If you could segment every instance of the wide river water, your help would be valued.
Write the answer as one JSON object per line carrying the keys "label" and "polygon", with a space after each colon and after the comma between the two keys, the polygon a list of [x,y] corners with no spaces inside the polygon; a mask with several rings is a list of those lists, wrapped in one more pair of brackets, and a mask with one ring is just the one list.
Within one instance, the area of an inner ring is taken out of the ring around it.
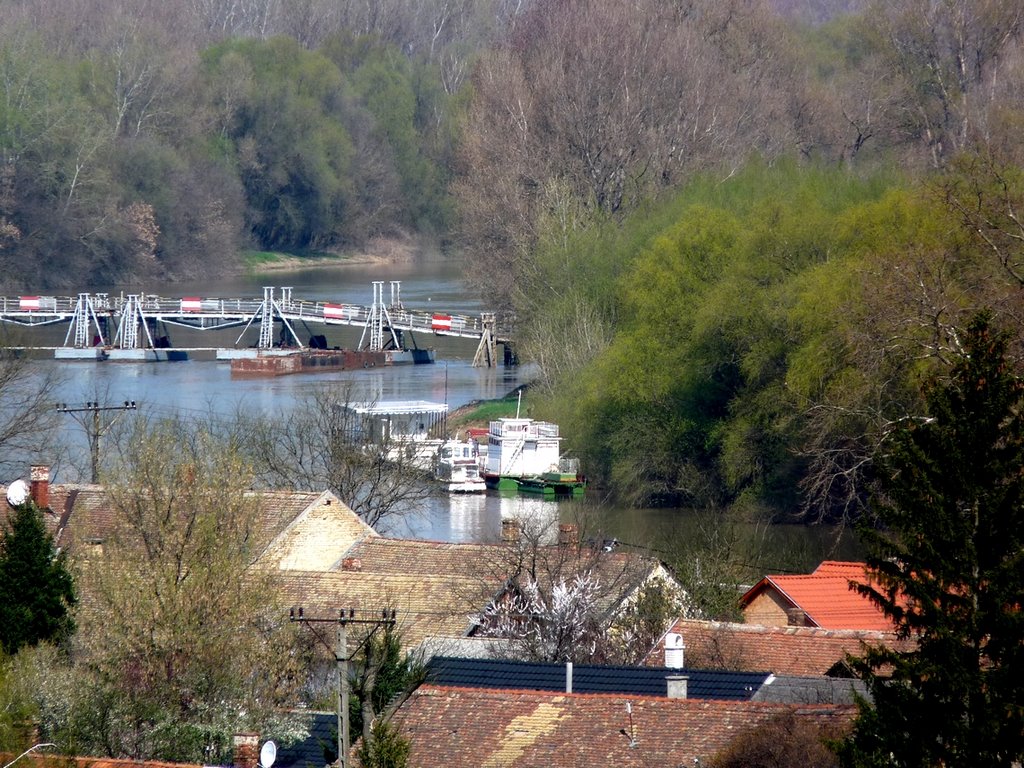
{"label": "wide river water", "polygon": [[[70,405],[94,401],[113,403],[135,400],[141,414],[229,417],[240,409],[284,419],[311,388],[334,383],[352,386],[355,398],[380,401],[420,399],[449,403],[450,410],[475,400],[500,397],[532,378],[530,366],[488,369],[472,368],[475,342],[429,336],[416,338],[417,345],[436,348],[436,364],[361,371],[305,374],[271,378],[232,379],[229,364],[195,356],[190,361],[173,363],[75,362],[39,361],[40,368],[57,367],[65,376],[57,399]],[[390,297],[390,281],[400,281],[401,300],[408,309],[472,315],[487,309],[464,283],[458,263],[437,260],[395,264],[354,264],[285,272],[277,271],[193,284],[98,286],[93,291],[155,294],[166,297],[261,298],[264,286],[292,287],[293,298],[365,305],[372,303],[372,281],[384,281],[385,296]],[[385,533],[444,541],[497,541],[503,517],[527,518],[556,530],[558,521],[586,520],[596,536],[658,548],[674,537],[697,536],[702,522],[681,510],[629,510],[602,503],[591,493],[585,502],[546,502],[531,498],[487,495],[433,497],[424,509],[391,524]],[[843,551],[833,549],[834,531],[754,526],[743,535],[763,537],[770,549],[803,551],[809,564],[824,556],[842,556]],[[239,337],[239,329],[209,335],[169,329],[175,346],[229,346]],[[360,329],[343,328],[328,331],[329,344],[353,348],[359,341]],[[58,466],[55,482],[83,479],[75,468],[85,464],[81,459]],[[69,420],[69,430],[80,431],[79,456],[85,455],[85,433]],[[250,330],[242,346],[255,343],[255,330]]]}

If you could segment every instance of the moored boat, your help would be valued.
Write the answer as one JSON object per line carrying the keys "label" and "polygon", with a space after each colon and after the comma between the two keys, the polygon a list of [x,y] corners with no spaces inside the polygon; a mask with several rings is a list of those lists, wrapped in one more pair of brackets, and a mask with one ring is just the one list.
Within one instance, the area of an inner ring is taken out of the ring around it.
{"label": "moored boat", "polygon": [[548,498],[566,495],[583,495],[586,480],[579,473],[578,461],[560,456],[560,439],[558,424],[523,418],[503,418],[491,422],[487,437],[487,448],[484,478],[488,488],[535,494]]}
{"label": "moored boat", "polygon": [[446,485],[449,493],[477,493],[486,491],[486,484],[480,473],[476,443],[449,439],[440,446],[435,467],[435,479]]}

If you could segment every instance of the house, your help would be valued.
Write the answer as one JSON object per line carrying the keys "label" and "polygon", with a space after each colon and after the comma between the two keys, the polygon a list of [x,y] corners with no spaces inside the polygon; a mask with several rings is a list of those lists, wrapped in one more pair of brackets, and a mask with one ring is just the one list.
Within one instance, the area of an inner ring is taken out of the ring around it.
{"label": "house", "polygon": [[663,663],[667,637],[680,639],[687,664],[707,669],[766,670],[776,675],[847,677],[846,654],[859,655],[866,645],[884,645],[897,648],[911,648],[911,641],[900,640],[893,631],[863,630],[834,630],[808,626],[788,626],[782,627],[726,622],[678,619],[647,658],[647,664],[658,665]]}
{"label": "house", "polygon": [[[600,615],[610,620],[650,579],[671,579],[657,561],[627,553],[578,544],[574,527],[564,525],[558,545],[545,545],[518,535],[500,544],[458,544],[381,537],[331,492],[248,491],[259,513],[253,539],[253,567],[273,571],[285,605],[304,608],[307,616],[333,617],[343,608],[379,615],[382,610],[395,610],[404,646],[410,650],[429,638],[461,638],[477,630],[474,620],[484,606],[530,577],[547,586],[584,568],[602,583]],[[33,467],[31,493],[59,547],[77,561],[102,558],[104,545],[117,531],[117,513],[104,486],[86,484],[51,485],[46,467]]]}
{"label": "house", "polygon": [[[281,570],[326,570],[339,563],[344,554],[359,540],[377,536],[376,532],[362,521],[336,496],[329,492],[267,491],[250,491],[246,494],[251,497],[258,510],[258,523],[254,536],[254,565]],[[74,558],[86,560],[102,556],[104,544],[116,531],[118,523],[116,510],[104,486],[92,484],[50,484],[48,467],[32,467],[31,498],[43,514],[45,524],[54,537],[54,545]],[[0,515],[6,515],[7,505],[1,505]]]}
{"label": "house", "polygon": [[[10,766],[16,761],[26,767],[41,768],[210,768],[193,763],[182,763],[153,760],[141,760],[91,756],[51,754],[49,750],[55,746],[51,744],[37,745],[27,752],[20,755],[0,753],[0,765]],[[246,733],[234,735],[231,768],[259,768],[259,735]],[[34,751],[38,747],[46,747],[48,752]]]}
{"label": "house", "polygon": [[471,616],[500,588],[502,581],[478,565],[493,555],[493,546],[385,538],[374,535],[362,538],[346,550],[343,557],[329,569],[320,571],[292,569],[278,571],[277,578],[286,604],[302,607],[306,616],[337,617],[339,609],[354,609],[364,615],[378,614],[383,610],[395,610],[402,647],[409,651],[433,636],[458,637],[466,635],[472,628]]}
{"label": "house", "polygon": [[861,630],[891,632],[895,626],[871,601],[856,591],[852,585],[872,583],[863,562],[824,561],[813,573],[806,575],[770,575],[763,578],[740,598],[745,624],[780,627],[793,626],[806,626],[832,630]]}
{"label": "house", "polygon": [[563,692],[456,687],[428,683],[419,687],[395,714],[393,721],[411,746],[408,764],[420,768],[471,768],[509,766],[544,766],[550,768],[615,765],[623,767],[704,765],[738,737],[788,712],[813,722],[829,733],[840,734],[848,728],[856,711],[850,707],[800,707],[735,700],[678,699],[627,694],[567,694]]}

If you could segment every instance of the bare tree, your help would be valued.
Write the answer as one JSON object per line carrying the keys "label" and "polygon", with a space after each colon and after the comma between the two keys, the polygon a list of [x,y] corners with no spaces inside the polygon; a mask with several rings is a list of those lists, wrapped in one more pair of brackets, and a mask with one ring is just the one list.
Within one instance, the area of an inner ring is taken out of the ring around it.
{"label": "bare tree", "polygon": [[501,639],[502,653],[514,658],[538,661],[572,661],[582,663],[638,663],[657,639],[683,610],[683,592],[652,557],[620,550],[616,541],[592,537],[584,519],[558,526],[557,541],[551,542],[555,520],[527,514],[521,519],[505,521],[505,542],[479,563],[481,581],[505,585],[474,619],[478,635]]}
{"label": "bare tree", "polygon": [[1019,49],[1024,28],[1024,10],[1019,4],[1002,0],[901,0],[897,2],[877,2],[872,5],[870,15],[890,43],[890,60],[899,76],[902,122],[909,136],[925,143],[934,167],[941,167],[959,151],[967,148],[972,138],[987,135],[994,110],[1005,110],[1007,91],[1001,84],[1006,75],[1007,61],[1012,62],[1014,52]]}
{"label": "bare tree", "polygon": [[23,475],[29,463],[41,462],[52,465],[58,461],[60,448],[55,442],[58,417],[54,405],[62,378],[60,370],[53,366],[37,365],[12,348],[18,343],[8,328],[0,328],[0,420],[0,467],[7,474]]}
{"label": "bare tree", "polygon": [[309,490],[332,490],[373,528],[405,515],[416,514],[432,492],[421,471],[399,440],[389,434],[368,432],[361,416],[351,409],[359,402],[351,385],[339,388],[317,387],[284,418],[240,414],[236,421],[239,444],[253,465],[259,482],[267,487]]}

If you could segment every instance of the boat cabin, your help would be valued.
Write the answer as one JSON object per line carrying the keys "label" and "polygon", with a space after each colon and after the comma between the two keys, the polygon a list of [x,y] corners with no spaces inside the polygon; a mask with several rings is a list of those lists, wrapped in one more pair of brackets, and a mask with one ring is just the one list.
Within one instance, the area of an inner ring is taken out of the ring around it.
{"label": "boat cabin", "polygon": [[560,456],[558,425],[551,423],[522,418],[503,418],[491,422],[487,438],[486,470],[488,474],[504,476],[521,476],[538,475],[553,470],[558,471]]}

